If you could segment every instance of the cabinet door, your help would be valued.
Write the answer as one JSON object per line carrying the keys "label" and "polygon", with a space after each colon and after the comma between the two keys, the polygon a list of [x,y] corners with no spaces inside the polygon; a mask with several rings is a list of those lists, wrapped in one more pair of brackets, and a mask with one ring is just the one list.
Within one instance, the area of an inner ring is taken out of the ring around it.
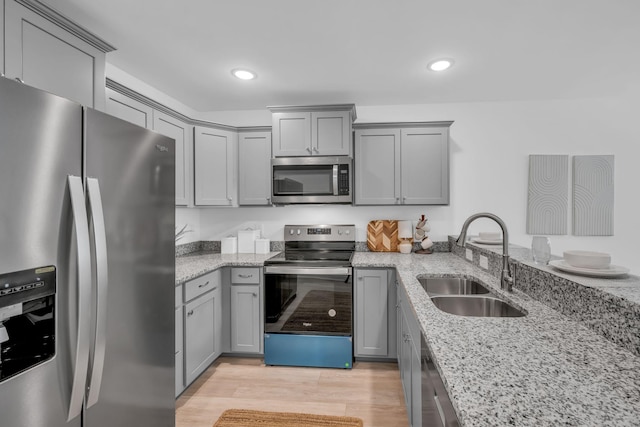
{"label": "cabinet door", "polygon": [[106,103],[106,112],[109,114],[144,128],[152,129],[153,112],[152,108],[140,102],[107,88],[106,91],[107,98]]}
{"label": "cabinet door", "polygon": [[355,305],[356,356],[377,356],[384,357],[388,356],[388,272],[384,270],[360,270],[356,270]]}
{"label": "cabinet door", "polygon": [[355,133],[355,204],[362,205],[388,205],[399,204],[400,190],[400,129],[357,129]]}
{"label": "cabinet door", "polygon": [[400,323],[401,341],[399,349],[399,366],[406,407],[407,407],[407,414],[411,425],[414,426],[412,419],[412,411],[411,407],[412,403],[412,359],[411,361],[412,353],[411,339],[405,314],[401,307]]}
{"label": "cabinet door", "polygon": [[197,126],[195,130],[194,150],[195,182],[195,206],[232,206],[236,203],[235,196],[235,149],[237,138],[237,133],[228,131],[202,127]]}
{"label": "cabinet door", "polygon": [[296,156],[307,156],[312,155],[311,142],[311,112],[304,112],[298,113],[288,112],[286,113],[273,113],[272,118],[273,146],[273,156],[277,157]]}
{"label": "cabinet door", "polygon": [[422,426],[422,379],[420,351],[420,342],[416,342],[412,340],[410,341],[411,355],[411,406],[410,404],[411,418],[410,416],[412,426]]}
{"label": "cabinet door", "polygon": [[212,291],[204,295],[185,305],[184,312],[184,340],[185,346],[184,350],[186,381],[186,386],[192,382],[215,360],[216,354],[216,344],[217,338],[215,334],[214,322],[217,316],[215,299],[216,293]]}
{"label": "cabinet door", "polygon": [[238,205],[267,205],[271,204],[271,175],[270,171],[271,151],[271,132],[240,132],[238,138],[238,170],[239,174]]}
{"label": "cabinet door", "polygon": [[105,53],[77,37],[35,12],[11,0],[5,0],[5,26],[4,30],[5,42],[5,74],[11,78],[19,78],[29,85],[72,100],[81,104],[100,110],[105,110]]}
{"label": "cabinet door", "polygon": [[343,155],[347,156],[351,154],[351,116],[349,111],[338,111],[334,112],[312,112],[311,119],[312,155]]}
{"label": "cabinet door", "polygon": [[190,174],[190,151],[189,147],[191,138],[190,126],[183,122],[158,111],[153,111],[153,130],[175,140],[175,180],[176,184],[175,189],[176,201],[176,205],[185,206],[189,204]]}
{"label": "cabinet door", "polygon": [[183,347],[183,307],[181,306],[175,309],[175,396],[177,397],[184,389],[184,373],[183,354],[184,356]]}
{"label": "cabinet door", "polygon": [[260,289],[259,285],[241,285],[233,284],[231,287],[231,351],[247,353],[260,353]]}
{"label": "cabinet door", "polygon": [[402,203],[412,205],[437,204],[443,205],[449,203],[448,128],[408,128],[402,130],[401,139]]}

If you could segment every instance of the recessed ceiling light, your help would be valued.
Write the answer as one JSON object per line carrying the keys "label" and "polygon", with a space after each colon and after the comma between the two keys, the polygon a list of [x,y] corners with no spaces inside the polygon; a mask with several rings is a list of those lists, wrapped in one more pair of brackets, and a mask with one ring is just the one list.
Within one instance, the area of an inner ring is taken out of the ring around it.
{"label": "recessed ceiling light", "polygon": [[237,78],[243,80],[251,80],[256,78],[257,74],[249,70],[243,69],[234,69],[230,72]]}
{"label": "recessed ceiling light", "polygon": [[453,60],[449,59],[440,59],[430,62],[428,68],[433,71],[443,71],[449,68],[453,65]]}

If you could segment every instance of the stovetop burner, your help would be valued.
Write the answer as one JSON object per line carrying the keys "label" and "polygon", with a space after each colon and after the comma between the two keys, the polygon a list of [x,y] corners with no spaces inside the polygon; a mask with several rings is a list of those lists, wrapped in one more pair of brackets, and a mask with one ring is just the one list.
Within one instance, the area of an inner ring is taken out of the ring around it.
{"label": "stovetop burner", "polygon": [[285,251],[265,261],[265,265],[273,265],[278,264],[282,265],[309,266],[319,267],[350,266],[355,248],[355,225],[287,225],[284,230],[285,246]]}

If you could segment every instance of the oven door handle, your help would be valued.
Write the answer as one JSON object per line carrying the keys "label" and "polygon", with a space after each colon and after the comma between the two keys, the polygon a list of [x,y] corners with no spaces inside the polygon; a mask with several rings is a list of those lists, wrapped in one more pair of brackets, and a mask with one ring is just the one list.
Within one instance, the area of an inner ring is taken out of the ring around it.
{"label": "oven door handle", "polygon": [[333,268],[325,267],[301,267],[279,266],[268,266],[264,268],[264,274],[277,274],[300,275],[331,275],[352,276],[352,267],[337,267]]}

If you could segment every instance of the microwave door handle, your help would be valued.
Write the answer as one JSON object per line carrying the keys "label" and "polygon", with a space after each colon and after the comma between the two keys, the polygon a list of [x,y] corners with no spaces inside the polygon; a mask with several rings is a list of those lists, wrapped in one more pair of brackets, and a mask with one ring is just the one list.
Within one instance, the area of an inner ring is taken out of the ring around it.
{"label": "microwave door handle", "polygon": [[333,166],[333,195],[336,196],[339,194],[338,187],[338,166],[339,165],[335,164]]}
{"label": "microwave door handle", "polygon": [[87,178],[87,188],[94,238],[94,251],[96,262],[95,267],[96,271],[96,310],[95,339],[93,353],[92,367],[89,379],[89,390],[86,404],[88,408],[97,403],[99,396],[103,374],[106,338],[106,320],[108,277],[107,246],[104,214],[99,183],[96,178]]}
{"label": "microwave door handle", "polygon": [[89,355],[90,329],[91,285],[91,266],[89,234],[85,200],[82,179],[76,176],[68,175],[68,184],[76,243],[77,305],[77,315],[72,326],[76,328],[76,342],[71,345],[74,351],[72,370],[73,374],[72,378],[67,421],[70,421],[81,414],[85,393]]}

